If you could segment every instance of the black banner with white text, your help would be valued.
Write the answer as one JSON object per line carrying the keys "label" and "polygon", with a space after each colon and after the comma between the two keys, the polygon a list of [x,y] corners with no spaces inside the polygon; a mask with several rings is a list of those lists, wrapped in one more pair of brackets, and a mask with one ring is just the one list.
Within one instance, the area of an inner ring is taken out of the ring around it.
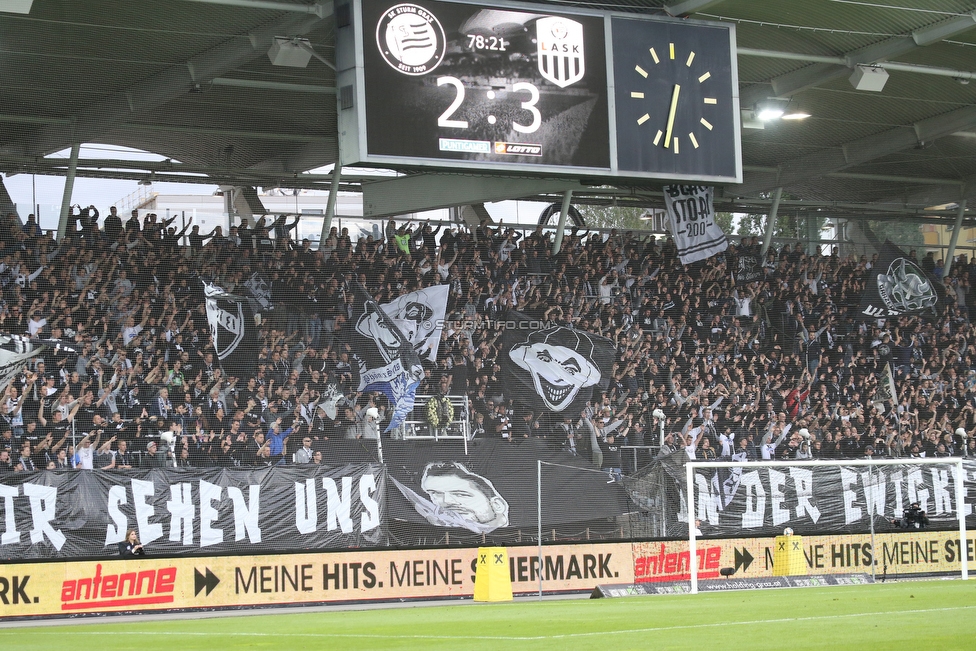
{"label": "black banner with white text", "polygon": [[386,514],[386,470],[381,464],[350,464],[343,466],[298,465],[256,469],[162,469],[103,472],[81,471],[53,471],[1,476],[0,485],[0,559],[65,558],[114,556],[129,530],[134,530],[149,555],[210,555],[222,553],[276,553],[311,549],[379,546],[387,543]]}
{"label": "black banner with white text", "polygon": [[[967,528],[976,527],[975,502],[976,461],[964,460],[963,504],[957,504],[955,459],[946,459],[946,464],[854,466],[730,466],[718,468],[696,468],[694,472],[695,500],[695,518],[703,535],[777,535],[788,526],[798,533],[862,533],[870,531],[873,523],[875,532],[901,529],[905,511],[915,502],[928,517],[932,528],[948,529],[956,527],[960,507],[967,518]],[[660,535],[687,536],[687,509],[683,451],[659,460],[643,473],[645,480],[657,476],[651,483],[657,485],[656,494],[666,506],[665,530]]]}

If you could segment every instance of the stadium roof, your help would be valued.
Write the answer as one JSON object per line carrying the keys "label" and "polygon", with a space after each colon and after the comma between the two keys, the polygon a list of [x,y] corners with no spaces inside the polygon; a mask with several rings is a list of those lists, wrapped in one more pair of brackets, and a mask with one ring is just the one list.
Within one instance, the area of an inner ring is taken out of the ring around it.
{"label": "stadium roof", "polygon": [[[306,68],[273,67],[267,53],[275,36],[305,36],[318,56],[333,62],[335,25],[332,2],[253,0],[160,0],[122,3],[111,0],[0,0],[0,123],[0,172],[64,174],[65,159],[43,158],[76,142],[122,145],[156,152],[175,161],[158,163],[81,160],[78,175],[139,179],[151,171],[157,180],[205,180],[209,183],[271,187],[328,187],[329,177],[302,173],[334,163],[337,151],[335,74],[327,64],[313,59]],[[742,129],[744,183],[721,189],[727,207],[762,205],[771,190],[780,186],[792,201],[853,213],[921,214],[922,209],[976,196],[976,81],[976,12],[976,0],[685,0],[666,5],[659,0],[616,0],[604,2],[552,2],[543,4],[672,15],[736,23],[741,107],[748,110],[767,97],[789,98],[811,118],[766,123],[764,129]],[[882,92],[857,91],[848,80],[857,64],[882,64],[890,76]],[[657,187],[652,183],[610,190],[594,188],[588,195],[654,203]],[[357,189],[362,178],[346,175],[344,189]]]}

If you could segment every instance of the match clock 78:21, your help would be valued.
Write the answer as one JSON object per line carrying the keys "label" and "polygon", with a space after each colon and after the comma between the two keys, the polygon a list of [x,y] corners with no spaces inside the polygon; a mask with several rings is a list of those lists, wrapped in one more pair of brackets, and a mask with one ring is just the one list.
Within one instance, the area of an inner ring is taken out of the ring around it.
{"label": "match clock 78:21", "polygon": [[738,149],[738,105],[734,82],[733,33],[731,28],[707,23],[634,20],[615,17],[612,22],[617,158],[619,170],[657,174],[672,178],[735,178],[741,174]]}

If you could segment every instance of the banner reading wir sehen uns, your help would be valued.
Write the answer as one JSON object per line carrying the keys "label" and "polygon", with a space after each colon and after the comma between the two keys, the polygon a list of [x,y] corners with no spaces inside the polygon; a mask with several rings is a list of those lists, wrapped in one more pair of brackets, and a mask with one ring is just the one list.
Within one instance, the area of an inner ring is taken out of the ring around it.
{"label": "banner reading wir sehen uns", "polygon": [[386,505],[386,471],[383,465],[366,463],[335,466],[298,465],[248,470],[240,469],[133,470],[109,473],[45,471],[28,475],[9,475],[0,480],[0,559],[104,557],[114,555],[129,530],[135,530],[144,547],[153,555],[210,555],[224,553],[270,553],[308,549],[368,547],[387,544]]}

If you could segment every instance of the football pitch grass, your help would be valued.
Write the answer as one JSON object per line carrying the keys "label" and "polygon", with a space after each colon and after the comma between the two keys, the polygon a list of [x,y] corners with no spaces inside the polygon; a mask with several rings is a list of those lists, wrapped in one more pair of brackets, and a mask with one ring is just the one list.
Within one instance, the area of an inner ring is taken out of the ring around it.
{"label": "football pitch grass", "polygon": [[976,649],[976,581],[942,580],[821,588],[805,588],[592,600],[548,600],[493,604],[449,603],[424,606],[354,610],[277,611],[267,615],[242,610],[240,616],[191,619],[112,619],[68,626],[10,628],[0,632],[3,650],[60,651],[65,649],[130,650],[147,651],[251,649],[340,649],[344,651],[375,649],[469,650],[605,649],[828,649],[832,651],[880,649]]}

